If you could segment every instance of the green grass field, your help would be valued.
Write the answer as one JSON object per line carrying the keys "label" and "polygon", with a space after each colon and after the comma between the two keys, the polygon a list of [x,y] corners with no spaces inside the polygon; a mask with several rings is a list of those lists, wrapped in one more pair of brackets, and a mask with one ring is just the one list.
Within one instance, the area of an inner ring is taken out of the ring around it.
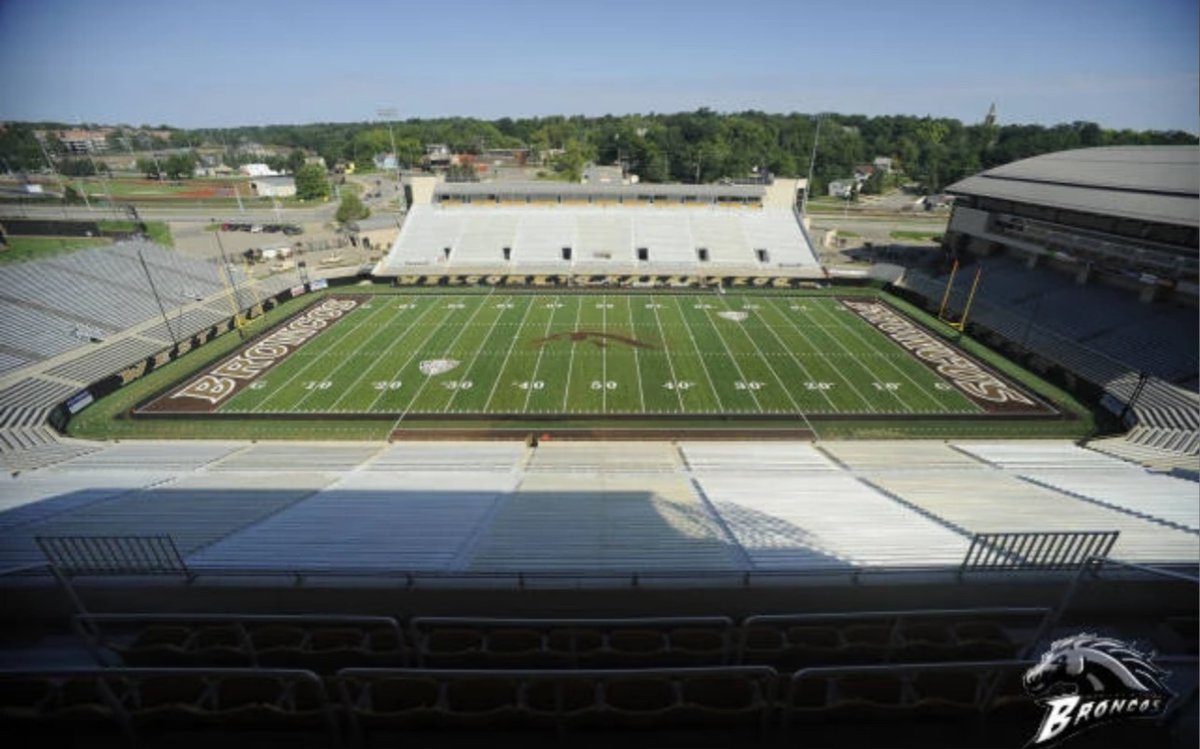
{"label": "green grass field", "polygon": [[8,246],[0,251],[0,264],[25,262],[67,252],[110,244],[112,240],[107,238],[93,237],[45,237],[9,236]]}
{"label": "green grass field", "polygon": [[508,294],[498,290],[490,294],[398,294],[361,296],[357,307],[216,408],[222,414],[362,414],[507,416],[512,415],[743,415],[747,416],[828,415],[985,415],[985,409],[832,297],[720,294]]}

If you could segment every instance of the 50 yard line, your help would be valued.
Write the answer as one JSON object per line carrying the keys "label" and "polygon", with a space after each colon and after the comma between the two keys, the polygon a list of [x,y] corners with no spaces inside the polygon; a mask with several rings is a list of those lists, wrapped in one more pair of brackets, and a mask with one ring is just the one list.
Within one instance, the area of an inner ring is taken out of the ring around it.
{"label": "50 yard line", "polygon": [[[646,408],[642,378],[640,368],[640,362],[638,354],[638,346],[633,346],[633,351],[635,362],[636,379],[638,384],[639,396],[639,401],[641,405],[641,412],[645,414]],[[637,335],[632,310],[632,302],[630,297],[625,297],[630,323],[630,335],[636,340]]]}

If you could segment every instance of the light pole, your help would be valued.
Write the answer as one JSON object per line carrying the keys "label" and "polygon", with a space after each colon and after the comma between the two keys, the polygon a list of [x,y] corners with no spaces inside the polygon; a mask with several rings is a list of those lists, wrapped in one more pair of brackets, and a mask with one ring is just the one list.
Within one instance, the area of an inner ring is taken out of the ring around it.
{"label": "light pole", "polygon": [[813,147],[811,152],[807,180],[801,206],[801,216],[807,216],[806,211],[808,198],[812,188],[812,183],[818,144],[820,128],[823,120],[823,115],[818,113],[814,137]]}
{"label": "light pole", "polygon": [[[397,115],[397,110],[394,108],[382,108],[377,111],[378,116],[387,118],[387,121],[392,153],[395,165],[397,185],[397,191],[402,197],[401,185],[401,176],[399,160],[392,125],[392,121]],[[398,201],[402,204],[404,199],[401,197]]]}

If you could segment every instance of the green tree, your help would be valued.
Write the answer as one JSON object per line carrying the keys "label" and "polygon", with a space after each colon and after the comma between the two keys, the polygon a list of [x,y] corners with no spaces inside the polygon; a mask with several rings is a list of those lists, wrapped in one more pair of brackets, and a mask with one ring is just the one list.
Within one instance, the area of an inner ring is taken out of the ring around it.
{"label": "green tree", "polygon": [[285,165],[287,170],[293,174],[295,174],[305,163],[305,157],[302,151],[294,150],[288,155]]}
{"label": "green tree", "polygon": [[335,218],[339,223],[344,224],[366,218],[370,214],[369,210],[356,195],[352,191],[346,190],[343,194],[340,204],[336,212]]}
{"label": "green tree", "polygon": [[295,172],[295,180],[297,191],[297,197],[304,200],[323,199],[328,197],[330,193],[330,186],[324,169],[316,164],[306,164]]}
{"label": "green tree", "polygon": [[190,153],[183,154],[174,154],[167,158],[162,168],[170,179],[178,179],[187,178],[193,176],[197,161],[194,155]]}
{"label": "green tree", "polygon": [[137,169],[145,175],[149,179],[157,179],[161,176],[158,163],[155,159],[143,158],[137,158]]}

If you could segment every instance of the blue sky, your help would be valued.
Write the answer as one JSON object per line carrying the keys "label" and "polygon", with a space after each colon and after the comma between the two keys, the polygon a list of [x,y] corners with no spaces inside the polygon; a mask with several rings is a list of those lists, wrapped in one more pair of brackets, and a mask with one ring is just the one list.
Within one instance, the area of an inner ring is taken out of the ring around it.
{"label": "blue sky", "polygon": [[267,0],[0,0],[0,118],[167,124],[186,127],[374,119],[380,107],[395,107],[402,117],[474,116],[478,117],[683,111],[697,109],[936,115],[977,122],[995,100],[1001,123],[1054,123],[1088,119],[1107,127],[1200,130],[1197,0],[949,0],[938,3],[817,0],[689,0],[513,0],[430,2]]}

